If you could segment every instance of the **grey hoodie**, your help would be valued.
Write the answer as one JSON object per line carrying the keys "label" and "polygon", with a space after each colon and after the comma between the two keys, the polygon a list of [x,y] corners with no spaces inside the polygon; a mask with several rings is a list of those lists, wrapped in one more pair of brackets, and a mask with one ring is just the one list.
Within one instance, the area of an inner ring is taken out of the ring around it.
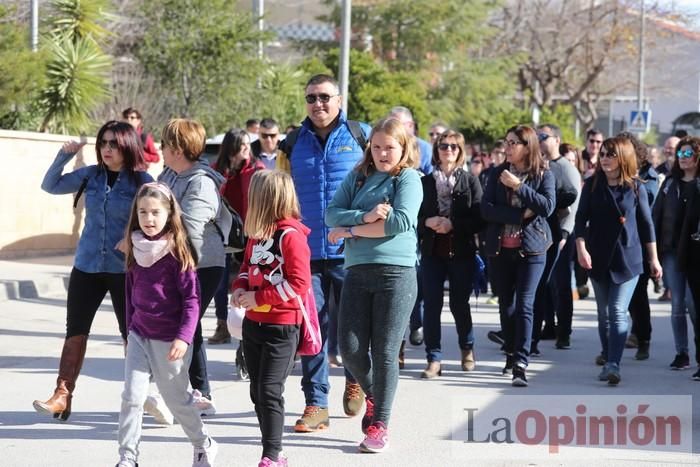
{"label": "grey hoodie", "polygon": [[183,223],[187,231],[189,240],[193,248],[196,257],[198,269],[217,266],[224,267],[225,263],[225,254],[223,241],[212,221],[218,218],[222,207],[220,201],[220,189],[225,180],[223,176],[210,167],[204,161],[200,160],[192,168],[178,174],[172,170],[166,167],[158,177],[158,181],[167,184],[170,188],[181,207]]}

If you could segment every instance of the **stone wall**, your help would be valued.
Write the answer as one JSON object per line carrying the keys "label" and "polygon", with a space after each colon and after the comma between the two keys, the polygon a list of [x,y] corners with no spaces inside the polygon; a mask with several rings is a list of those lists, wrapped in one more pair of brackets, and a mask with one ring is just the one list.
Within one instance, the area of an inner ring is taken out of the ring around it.
{"label": "stone wall", "polygon": [[[46,171],[64,142],[72,139],[83,141],[87,143],[74,159],[65,166],[65,172],[96,163],[95,138],[0,130],[0,156],[4,162],[0,174],[0,259],[73,253],[81,231],[84,209],[83,198],[73,210],[73,195],[51,195],[41,190],[41,183]],[[162,171],[162,164],[151,164],[149,171],[154,177]]]}

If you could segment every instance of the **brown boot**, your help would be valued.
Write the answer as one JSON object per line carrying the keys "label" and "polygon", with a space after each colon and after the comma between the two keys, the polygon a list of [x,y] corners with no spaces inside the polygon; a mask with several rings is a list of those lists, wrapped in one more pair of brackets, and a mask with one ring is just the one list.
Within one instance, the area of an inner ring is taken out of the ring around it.
{"label": "brown boot", "polygon": [[461,367],[463,371],[473,371],[475,368],[475,358],[473,349],[461,349]]}
{"label": "brown boot", "polygon": [[438,361],[428,362],[426,369],[421,373],[421,378],[426,379],[433,379],[441,375],[441,363]]}
{"label": "brown boot", "polygon": [[64,344],[60,361],[56,388],[52,397],[45,402],[36,400],[32,403],[37,412],[47,414],[64,421],[68,419],[71,413],[72,394],[74,390],[76,381],[81,369],[85,354],[88,335],[77,335],[66,339]]}
{"label": "brown boot", "polygon": [[404,369],[405,365],[405,355],[404,351],[405,347],[405,340],[402,340],[401,347],[400,347],[398,359],[399,369]]}
{"label": "brown boot", "polygon": [[228,329],[227,325],[226,320],[217,320],[217,324],[215,332],[212,336],[208,338],[208,344],[213,345],[223,344],[231,342],[231,336]]}

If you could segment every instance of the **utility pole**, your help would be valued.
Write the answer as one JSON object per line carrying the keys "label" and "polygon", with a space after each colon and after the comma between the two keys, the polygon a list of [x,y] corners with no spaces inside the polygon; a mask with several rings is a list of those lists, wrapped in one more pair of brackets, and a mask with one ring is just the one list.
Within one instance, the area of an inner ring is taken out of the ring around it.
{"label": "utility pole", "polygon": [[[257,26],[258,32],[262,33],[264,30],[264,22],[263,18],[264,12],[264,0],[253,0],[253,8],[257,21]],[[261,61],[263,58],[263,43],[262,39],[259,39],[258,44],[258,57]]]}
{"label": "utility pole", "polygon": [[339,71],[340,93],[342,96],[342,110],[347,114],[349,97],[348,92],[350,52],[351,18],[351,0],[342,0],[341,31],[340,50]]}
{"label": "utility pole", "polygon": [[[264,30],[264,23],[263,19],[264,11],[264,0],[252,0],[252,8],[254,16],[254,20],[257,22],[257,26],[258,32],[262,34]],[[257,56],[260,61],[262,61],[264,56],[263,47],[263,42],[261,37],[258,41],[258,45]],[[262,89],[262,77],[258,75],[256,86],[258,89]]]}
{"label": "utility pole", "polygon": [[645,43],[646,19],[645,0],[641,0],[641,20],[639,46],[639,61],[638,84],[638,110],[644,110],[644,83],[645,61]]}
{"label": "utility pole", "polygon": [[39,4],[38,0],[31,0],[31,30],[30,45],[33,52],[36,52],[38,49],[38,40],[39,18]]}

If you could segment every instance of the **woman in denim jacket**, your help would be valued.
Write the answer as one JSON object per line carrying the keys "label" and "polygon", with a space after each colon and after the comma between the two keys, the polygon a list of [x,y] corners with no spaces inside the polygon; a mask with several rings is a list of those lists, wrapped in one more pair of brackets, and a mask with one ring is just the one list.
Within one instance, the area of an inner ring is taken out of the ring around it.
{"label": "woman in denim jacket", "polygon": [[69,281],[67,300],[67,331],[59,365],[59,371],[54,395],[45,402],[35,400],[33,404],[36,412],[48,414],[65,421],[70,416],[72,396],[85,354],[87,340],[93,319],[107,292],[109,291],[122,338],[126,343],[125,312],[125,257],[120,248],[134,197],[142,184],[153,180],[151,176],[136,169],[144,166],[142,150],[138,135],[131,125],[123,122],[111,121],[104,124],[97,134],[96,149],[97,165],[86,166],[64,175],[63,168],[85,144],[73,141],[65,143],[47,172],[41,186],[43,190],[51,194],[85,193],[85,224],[76,250],[74,264]]}
{"label": "woman in denim jacket", "polygon": [[500,318],[505,342],[506,362],[503,374],[512,373],[512,385],[517,386],[527,386],[526,369],[528,364],[533,320],[533,307],[536,290],[545,266],[546,251],[552,244],[552,236],[547,220],[555,208],[555,180],[551,172],[545,168],[545,162],[542,156],[536,131],[531,127],[519,125],[508,130],[505,142],[507,161],[491,172],[481,204],[481,215],[487,223],[485,249],[486,253],[491,259],[494,287],[498,294]]}
{"label": "woman in denim jacket", "polygon": [[639,277],[643,273],[642,244],[646,250],[651,278],[661,278],[661,268],[657,255],[654,229],[646,190],[643,183],[638,179],[636,153],[633,145],[626,137],[616,137],[605,140],[599,156],[599,164],[594,174],[584,183],[575,225],[575,234],[579,265],[588,270],[594,289],[598,312],[598,327],[604,358],[606,363],[598,378],[616,386],[621,380],[619,367],[628,331],[627,310]]}

